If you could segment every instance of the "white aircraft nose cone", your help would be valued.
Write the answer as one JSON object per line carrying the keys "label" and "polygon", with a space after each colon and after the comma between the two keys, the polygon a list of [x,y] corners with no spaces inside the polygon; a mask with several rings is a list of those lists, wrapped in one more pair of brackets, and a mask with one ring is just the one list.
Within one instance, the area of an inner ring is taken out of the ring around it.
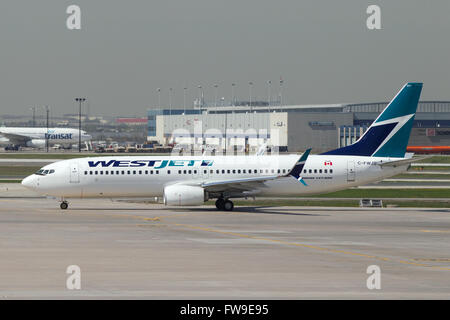
{"label": "white aircraft nose cone", "polygon": [[35,180],[33,176],[29,176],[22,180],[21,184],[25,187],[30,189],[34,189],[36,187],[35,182]]}

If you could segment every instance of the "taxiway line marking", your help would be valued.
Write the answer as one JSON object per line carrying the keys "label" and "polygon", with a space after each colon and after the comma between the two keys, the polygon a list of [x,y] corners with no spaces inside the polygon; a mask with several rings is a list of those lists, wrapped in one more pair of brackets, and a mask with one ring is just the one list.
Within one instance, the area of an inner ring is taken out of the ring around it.
{"label": "taxiway line marking", "polygon": [[334,249],[312,245],[286,241],[282,240],[260,237],[232,232],[224,231],[219,230],[205,227],[194,226],[185,224],[180,224],[174,223],[175,226],[183,227],[191,229],[217,233],[222,234],[257,240],[267,241],[272,242],[293,246],[300,247],[322,251],[335,253],[356,256],[384,261],[395,262],[408,265],[424,267],[427,267],[440,270],[450,271],[450,268],[443,267],[430,265],[428,264],[416,263],[403,260],[395,260],[390,258],[348,251],[344,250]]}
{"label": "taxiway line marking", "polygon": [[[218,230],[210,228],[170,222],[165,221],[167,226],[171,225],[188,228],[190,229],[216,233],[250,239],[266,241],[276,243],[292,246],[301,247],[311,249],[318,251],[335,253],[356,256],[365,258],[398,263],[413,266],[425,267],[440,270],[450,271],[450,268],[419,263],[410,262],[405,260],[395,260],[390,258],[343,250],[327,248],[318,246],[275,239],[260,237],[232,232]],[[147,221],[154,221],[161,222],[162,217],[154,217],[152,218],[144,216],[134,215],[110,213],[106,215],[118,217],[136,219]]]}

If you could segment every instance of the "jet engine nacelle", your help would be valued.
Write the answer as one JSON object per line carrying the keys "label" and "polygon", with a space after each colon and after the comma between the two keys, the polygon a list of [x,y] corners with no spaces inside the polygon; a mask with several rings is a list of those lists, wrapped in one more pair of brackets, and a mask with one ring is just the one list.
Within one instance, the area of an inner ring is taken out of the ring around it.
{"label": "jet engine nacelle", "polygon": [[187,205],[202,205],[208,198],[207,193],[202,187],[196,186],[182,185],[176,184],[174,185],[170,185],[164,188],[164,195],[163,197],[165,206],[166,205],[182,206]]}
{"label": "jet engine nacelle", "polygon": [[31,140],[26,142],[26,146],[29,147],[40,148],[44,148],[46,145],[46,140],[44,139],[33,139]]}

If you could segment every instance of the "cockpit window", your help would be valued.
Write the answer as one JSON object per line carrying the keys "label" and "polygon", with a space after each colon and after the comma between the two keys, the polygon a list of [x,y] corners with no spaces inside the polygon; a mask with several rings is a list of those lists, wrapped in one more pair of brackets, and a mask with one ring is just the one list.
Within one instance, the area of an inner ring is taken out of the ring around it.
{"label": "cockpit window", "polygon": [[53,169],[41,169],[36,172],[35,173],[36,175],[40,175],[45,176],[45,175],[54,173],[56,171]]}

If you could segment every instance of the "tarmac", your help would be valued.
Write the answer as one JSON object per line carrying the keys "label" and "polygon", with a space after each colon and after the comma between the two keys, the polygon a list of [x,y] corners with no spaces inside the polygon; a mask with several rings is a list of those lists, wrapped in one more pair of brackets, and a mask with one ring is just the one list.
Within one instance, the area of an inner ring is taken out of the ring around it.
{"label": "tarmac", "polygon": [[[9,189],[0,190],[0,299],[95,299],[374,299],[450,299],[450,209],[352,208],[288,207],[236,207],[234,212],[220,212],[210,206],[182,208],[168,207],[158,204],[99,199],[71,200],[68,210],[60,210],[58,201],[23,192],[19,184],[10,184]],[[67,267],[77,265],[81,271],[81,290],[67,289]],[[380,267],[380,289],[367,288],[368,267],[373,265]]]}

